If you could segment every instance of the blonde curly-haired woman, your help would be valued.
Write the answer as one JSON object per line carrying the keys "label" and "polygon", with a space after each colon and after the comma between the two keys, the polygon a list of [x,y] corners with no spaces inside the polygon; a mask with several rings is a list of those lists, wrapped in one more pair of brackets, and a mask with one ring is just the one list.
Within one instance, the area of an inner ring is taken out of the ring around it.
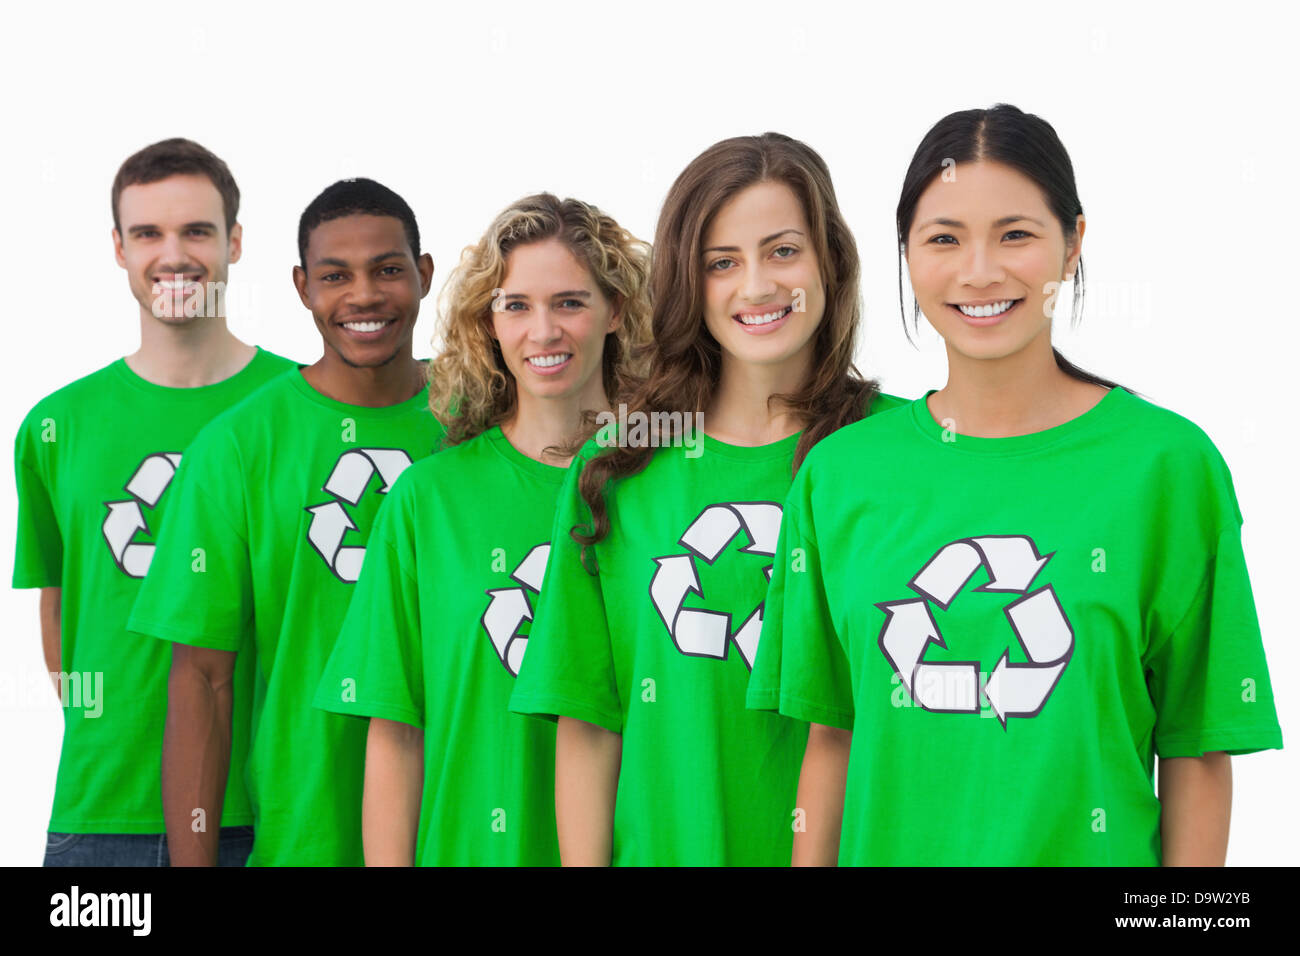
{"label": "blonde curly-haired woman", "polygon": [[528,631],[546,563],[555,507],[574,445],[587,425],[624,389],[648,334],[648,246],[586,202],[541,194],[522,199],[500,213],[477,244],[467,248],[444,292],[440,313],[442,352],[430,365],[430,405],[446,430],[445,449],[407,469],[392,487],[377,522],[353,602],[319,689],[317,707],[370,718],[362,825],[367,865],[551,865],[559,863],[554,810],[554,726],[508,712],[507,703],[527,646]]}

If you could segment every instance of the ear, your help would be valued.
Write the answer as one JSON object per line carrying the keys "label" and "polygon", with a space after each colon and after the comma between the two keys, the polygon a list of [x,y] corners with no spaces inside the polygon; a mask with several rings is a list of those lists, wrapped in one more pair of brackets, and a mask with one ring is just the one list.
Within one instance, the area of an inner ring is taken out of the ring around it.
{"label": "ear", "polygon": [[228,262],[232,264],[238,262],[242,254],[242,225],[236,221],[231,227],[228,242]]}
{"label": "ear", "polygon": [[1081,254],[1081,247],[1086,225],[1085,217],[1079,214],[1076,218],[1075,236],[1068,252],[1065,267],[1065,277],[1072,280],[1075,276]]}
{"label": "ear", "polygon": [[126,264],[123,246],[123,238],[116,226],[112,231],[112,236],[114,247],[115,258],[120,267],[126,269]]}
{"label": "ear", "polygon": [[616,331],[622,324],[624,305],[625,307],[625,299],[621,296],[616,296],[612,304],[613,308],[607,326],[607,334]]}
{"label": "ear", "polygon": [[307,293],[307,274],[300,266],[294,265],[292,272],[292,278],[295,288],[304,307],[310,309],[309,299]]}
{"label": "ear", "polygon": [[417,267],[421,280],[421,298],[425,298],[430,290],[432,278],[435,270],[435,265],[429,253],[424,253],[419,258],[417,262]]}

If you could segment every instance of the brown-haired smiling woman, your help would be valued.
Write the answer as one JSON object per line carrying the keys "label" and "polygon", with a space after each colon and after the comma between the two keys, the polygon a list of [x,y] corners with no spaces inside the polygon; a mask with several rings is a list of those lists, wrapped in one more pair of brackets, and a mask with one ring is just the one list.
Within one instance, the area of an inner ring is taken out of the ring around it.
{"label": "brown-haired smiling woman", "polygon": [[[898,208],[898,235],[919,307],[946,342],[949,382],[909,405],[838,432],[811,453],[789,493],[749,705],[813,722],[798,794],[808,825],[795,838],[795,863],[885,865],[1086,865],[1223,864],[1231,799],[1229,755],[1282,746],[1241,543],[1241,520],[1228,468],[1207,436],[1190,422],[1067,362],[1050,344],[1054,299],[1063,280],[1082,276],[1083,217],[1069,157],[1050,124],[1006,105],[951,114],[927,133],[909,167]],[[883,459],[893,464],[864,483],[861,473]]]}
{"label": "brown-haired smiling woman", "polygon": [[[517,712],[558,719],[555,809],[564,864],[679,865],[784,865],[789,861],[796,780],[807,728],[770,714],[746,712],[744,702],[784,496],[799,462],[819,439],[871,411],[897,403],[858,375],[852,364],[858,314],[858,257],[853,239],[838,209],[828,170],[816,152],[790,137],[771,133],[720,141],[691,162],[671,188],[658,222],[651,272],[653,342],[648,376],[626,398],[630,428],[617,435],[621,444],[602,448],[607,432],[589,444],[570,468],[552,536],[553,549],[529,647],[510,705]],[[664,429],[639,429],[651,415],[675,415]],[[704,435],[688,433],[698,411],[703,413]]]}

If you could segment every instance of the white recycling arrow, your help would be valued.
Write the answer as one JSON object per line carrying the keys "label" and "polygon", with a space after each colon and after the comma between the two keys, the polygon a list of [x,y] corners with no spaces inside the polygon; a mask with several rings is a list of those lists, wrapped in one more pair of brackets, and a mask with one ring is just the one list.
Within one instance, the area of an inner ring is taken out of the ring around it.
{"label": "white recycling arrow", "polygon": [[1034,717],[1041,710],[1067,663],[1044,666],[1033,664],[1014,664],[1009,662],[1009,648],[1003,652],[983,691],[1004,729],[1008,717]]}
{"label": "white recycling arrow", "polygon": [[[704,599],[694,561],[698,557],[711,565],[743,529],[750,543],[739,550],[745,553],[774,556],[781,522],[781,506],[771,502],[739,502],[708,505],[690,524],[678,541],[690,552],[653,558],[657,566],[650,583],[649,592],[652,602],[678,650],[685,655],[725,659],[730,644],[734,642],[747,668],[752,669],[761,632],[763,603],[759,603],[735,632],[731,631],[731,614],[700,608],[684,608],[687,594],[693,592]],[[762,569],[770,581],[772,567]]]}
{"label": "white recycling arrow", "polygon": [[1008,605],[1004,610],[1030,663],[1016,664],[1009,661],[1009,647],[1003,654],[985,685],[984,693],[1004,728],[1008,717],[1033,717],[1039,713],[1064,670],[1073,651],[1074,633],[1052,586],[1048,585]]}
{"label": "white recycling arrow", "polygon": [[539,594],[550,552],[549,542],[534,546],[510,575],[512,579],[520,583],[523,587],[487,589],[490,601],[480,621],[487,632],[497,655],[511,676],[517,676],[527,647],[528,636],[517,633],[524,622],[533,620],[525,588]]}
{"label": "white recycling arrow", "polygon": [[355,583],[359,578],[365,554],[365,546],[344,546],[342,542],[347,533],[358,528],[344,509],[342,502],[357,506],[374,476],[378,472],[383,482],[377,493],[386,494],[403,470],[412,463],[406,450],[385,448],[348,449],[341,454],[322,488],[336,500],[306,507],[306,511],[312,515],[307,534],[309,542],[334,573],[344,582]]}
{"label": "white recycling arrow", "polygon": [[168,486],[181,460],[181,455],[176,453],[154,453],[146,457],[128,482],[125,490],[135,498],[153,509]]}
{"label": "white recycling arrow", "polygon": [[980,591],[1007,591],[1023,593],[1052,555],[1039,556],[1032,541],[1024,535],[973,537],[952,542],[940,549],[917,574],[909,584],[912,589],[946,610],[977,569],[983,565],[989,574],[989,582],[976,589]]}
{"label": "white recycling arrow", "polygon": [[183,457],[180,453],[159,452],[147,454],[123,488],[132,496],[128,500],[104,502],[108,510],[103,522],[102,531],[117,567],[133,578],[143,578],[148,571],[155,549],[154,543],[132,542],[135,533],[140,530],[151,533],[140,506],[155,507],[168,487]]}
{"label": "white recycling arrow", "polygon": [[958,539],[937,551],[908,584],[922,598],[876,603],[887,615],[877,640],[880,648],[915,702],[927,710],[946,713],[979,713],[980,670],[978,661],[931,662],[923,659],[930,643],[948,649],[928,606],[930,600],[945,611],[981,565],[988,572],[988,582],[974,590],[985,592],[1009,592],[1023,595],[1003,609],[1029,663],[1011,663],[1007,648],[985,684],[984,693],[1005,730],[1008,717],[1034,717],[1040,712],[1064,670],[1073,650],[1074,632],[1051,584],[1029,593],[1029,587],[1055,552],[1041,556],[1031,538],[1021,535],[998,535]]}
{"label": "white recycling arrow", "polygon": [[921,599],[912,599],[880,603],[875,605],[886,613],[886,620],[878,639],[881,649],[908,691],[909,695],[913,695],[914,674],[924,654],[927,644],[933,642],[946,650],[946,646],[925,600]]}
{"label": "white recycling arrow", "polygon": [[740,529],[742,521],[740,514],[729,505],[713,505],[706,508],[692,523],[679,539],[679,543],[687,547],[696,555],[702,558],[708,563],[712,563]]}
{"label": "white recycling arrow", "polygon": [[978,662],[921,662],[916,668],[913,680],[915,700],[926,710],[944,713],[978,713],[980,709],[978,696],[980,677]]}

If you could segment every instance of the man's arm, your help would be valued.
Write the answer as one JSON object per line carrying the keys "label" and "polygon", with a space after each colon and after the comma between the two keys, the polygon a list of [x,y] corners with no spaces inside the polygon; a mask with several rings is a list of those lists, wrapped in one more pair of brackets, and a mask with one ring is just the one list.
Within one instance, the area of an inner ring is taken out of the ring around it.
{"label": "man's arm", "polygon": [[851,731],[812,722],[802,764],[797,793],[797,805],[803,812],[804,829],[795,831],[791,866],[836,866],[838,859],[847,771],[852,735]]}
{"label": "man's arm", "polygon": [[62,671],[61,652],[61,587],[43,587],[40,596],[40,623],[45,664],[57,694],[61,693],[60,683],[57,675]]}
{"label": "man's arm", "polygon": [[365,759],[362,820],[365,863],[369,866],[413,866],[423,786],[423,730],[408,724],[379,718],[370,718]]}
{"label": "man's arm", "polygon": [[1232,797],[1231,757],[1225,752],[1211,752],[1198,757],[1161,758],[1159,762],[1158,795],[1161,805],[1162,866],[1223,866],[1226,858]]}
{"label": "man's arm", "polygon": [[162,758],[162,796],[169,854],[173,866],[217,866],[220,824],[229,768],[232,730],[233,686],[236,652],[193,647],[177,643],[173,644],[168,686],[168,703]]}
{"label": "man's arm", "polygon": [[612,839],[615,799],[621,763],[622,736],[582,720],[560,716],[558,720],[556,743],[556,784],[555,789],[557,832],[562,866],[610,866],[612,854]]}

